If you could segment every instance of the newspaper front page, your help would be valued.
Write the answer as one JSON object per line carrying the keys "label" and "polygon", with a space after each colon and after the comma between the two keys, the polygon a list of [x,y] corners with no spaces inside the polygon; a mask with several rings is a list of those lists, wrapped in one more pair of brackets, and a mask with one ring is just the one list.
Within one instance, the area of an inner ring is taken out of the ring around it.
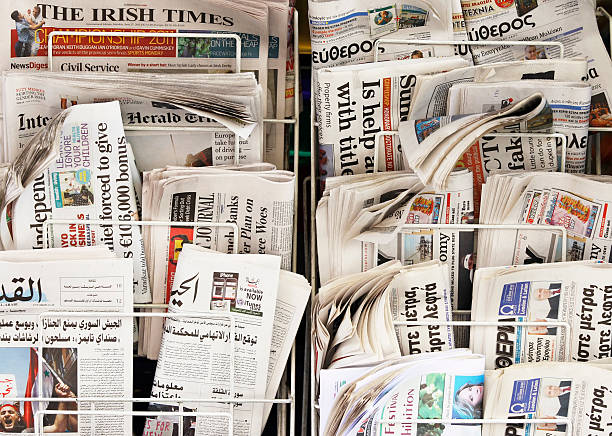
{"label": "newspaper front page", "polygon": [[[466,66],[468,62],[458,57],[415,59],[366,64],[365,65],[324,68],[318,71],[316,85],[316,114],[319,125],[320,154],[325,161],[323,167],[324,175],[328,176],[370,173],[379,170],[393,171],[403,169],[399,139],[396,135],[386,135],[381,139],[376,136],[382,131],[397,130],[399,123],[408,119],[416,75],[439,72]],[[378,149],[378,168],[375,168],[375,155]]]}
{"label": "newspaper front page", "polygon": [[[527,265],[511,268],[503,267],[478,269],[472,307],[472,319],[476,321],[496,321],[502,324],[496,327],[472,327],[471,345],[474,352],[485,354],[487,369],[503,368],[518,363],[549,361],[574,361],[583,362],[612,357],[611,329],[612,309],[612,288],[609,283],[610,265],[592,261],[563,263]],[[557,325],[525,326],[508,326],[503,322],[551,322]],[[557,323],[565,322],[567,328]]]}
{"label": "newspaper front page", "polygon": [[[96,245],[105,245],[120,256],[132,260],[134,272],[134,302],[145,303],[152,301],[141,233],[139,227],[128,223],[139,219],[137,209],[128,146],[123,128],[118,102],[74,106],[68,114],[54,145],[59,152],[53,162],[29,184],[13,204],[11,220],[11,232],[5,224],[0,235],[5,249],[28,249],[39,250],[45,247],[82,247]],[[107,224],[97,225],[78,223],[84,220],[125,221],[122,225]],[[48,234],[44,236],[45,221],[50,220],[71,220],[75,223],[48,225]]]}
{"label": "newspaper front page", "polygon": [[[509,419],[507,424],[489,424],[484,426],[482,433],[491,436],[538,436],[542,435],[559,436],[581,435],[596,436],[605,436],[610,434],[610,424],[612,420],[612,413],[608,405],[612,400],[610,388],[612,381],[612,371],[609,364],[581,363],[541,363],[516,365],[487,375],[486,382],[487,389],[484,418]],[[512,419],[534,419],[563,420],[558,423],[531,423],[525,424],[513,423]],[[567,420],[571,421],[571,433],[570,428]]]}
{"label": "newspaper front page", "polygon": [[[408,3],[393,3],[377,0],[361,0],[349,1],[345,0],[319,1],[309,0],[308,7],[313,69],[340,65],[357,64],[374,61],[374,42],[380,38],[435,40],[453,40],[452,10],[447,0],[412,0]],[[436,46],[423,44],[413,45],[403,44],[399,45],[381,44],[379,48],[379,56],[380,60],[432,57],[433,56],[451,56],[454,49],[450,46]]]}
{"label": "newspaper front page", "polygon": [[[199,71],[220,72],[236,72],[236,41],[232,38],[176,37],[177,34],[235,34],[241,38],[241,71],[254,71],[262,87],[270,96],[264,101],[267,118],[285,118],[285,86],[287,39],[287,7],[276,2],[265,3],[244,1],[239,4],[223,0],[211,0],[203,4],[194,0],[182,0],[171,6],[162,0],[150,0],[144,5],[128,5],[118,0],[106,1],[103,6],[89,0],[85,3],[73,0],[62,0],[49,4],[33,5],[23,0],[15,1],[1,7],[7,43],[0,55],[0,69],[15,71],[37,71],[49,68],[49,33],[63,30],[101,32],[137,32],[152,33],[150,37],[130,36],[59,36],[53,42],[53,71],[93,73],[140,72],[190,73]],[[269,126],[267,158],[281,168],[283,163],[284,126]],[[15,9],[19,15],[14,19],[10,16]],[[163,36],[169,32],[174,36]]]}
{"label": "newspaper front page", "polygon": [[[45,433],[92,434],[110,436],[132,434],[131,417],[114,417],[110,419],[95,419],[85,416],[53,414],[55,410],[77,410],[77,402],[14,402],[10,398],[25,397],[38,398],[105,397],[132,398],[132,375],[133,323],[131,318],[110,315],[99,317],[78,314],[86,311],[111,312],[131,312],[133,303],[132,284],[132,264],[130,260],[117,258],[108,250],[102,247],[90,247],[33,251],[12,251],[0,253],[0,361],[2,365],[1,384],[11,389],[2,389],[3,414],[0,418],[0,433],[34,432],[34,415],[41,412]],[[130,411],[131,405],[123,401],[96,403],[78,402],[79,410]],[[75,316],[41,315],[41,313],[54,312],[75,312]]]}
{"label": "newspaper front page", "polygon": [[[280,257],[267,255],[231,255],[207,252],[185,245],[179,260],[169,306],[169,314],[184,314],[205,311],[219,313],[197,318],[169,318],[165,323],[158,363],[153,384],[152,396],[162,398],[185,398],[252,399],[265,397],[277,290],[279,285]],[[184,405],[199,412],[227,412],[229,407],[235,407],[234,413],[233,434],[258,436],[261,432],[264,408],[263,403],[240,403],[233,405],[198,403]],[[195,435],[228,435],[228,421],[226,417],[205,416],[196,418]]]}
{"label": "newspaper front page", "polygon": [[559,47],[539,46],[536,41],[548,41],[561,42],[565,50],[565,57],[570,58],[583,56],[588,58],[588,69],[585,75],[592,87],[591,126],[611,126],[612,122],[609,118],[610,110],[612,63],[600,36],[595,16],[595,0],[557,0],[547,1],[527,0],[506,1],[492,0],[477,1],[471,0],[461,0],[469,38],[475,41],[533,41],[533,45],[519,46],[474,46],[472,50],[475,64],[481,64],[522,59],[529,60],[559,58]]}

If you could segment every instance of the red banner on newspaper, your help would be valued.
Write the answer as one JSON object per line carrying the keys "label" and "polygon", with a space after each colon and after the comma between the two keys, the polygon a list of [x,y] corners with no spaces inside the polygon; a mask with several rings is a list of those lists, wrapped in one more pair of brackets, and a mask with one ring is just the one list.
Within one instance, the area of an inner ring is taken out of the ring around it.
{"label": "red banner on newspaper", "polygon": [[458,162],[456,166],[471,169],[473,176],[474,213],[476,220],[479,215],[482,185],[485,181],[485,180],[480,152],[480,146],[478,141],[473,144],[469,148]]}
{"label": "red banner on newspaper", "polygon": [[[391,130],[391,84],[391,78],[383,78],[383,130],[387,131]],[[385,158],[385,171],[391,171],[395,170],[393,147],[393,140],[392,136],[388,135],[384,136]]]}
{"label": "red banner on newspaper", "polygon": [[152,36],[101,36],[93,35],[81,36],[65,35],[55,36],[53,42],[53,56],[105,57],[177,57],[177,38],[158,35],[165,33],[176,33],[172,30],[154,29],[133,29],[93,28],[65,28],[44,27],[32,31],[28,39],[22,33],[22,42],[19,41],[16,28],[11,30],[11,57],[48,56],[48,42],[49,34],[54,31],[110,32],[132,32],[157,33]]}

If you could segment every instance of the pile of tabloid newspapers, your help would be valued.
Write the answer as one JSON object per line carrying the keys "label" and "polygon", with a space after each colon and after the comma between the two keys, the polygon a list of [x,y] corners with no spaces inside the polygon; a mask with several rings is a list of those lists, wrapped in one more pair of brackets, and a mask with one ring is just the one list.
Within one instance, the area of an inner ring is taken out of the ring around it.
{"label": "pile of tabloid newspapers", "polygon": [[612,62],[598,31],[595,0],[501,0],[413,1],[394,4],[377,0],[308,0],[313,63],[313,103],[320,178],[316,210],[316,249],[320,288],[312,306],[312,361],[314,431],[319,435],[405,435],[422,436],[491,435],[607,435],[612,431],[609,407],[612,372],[612,225],[612,177],[586,174],[591,162],[589,128],[612,127]]}
{"label": "pile of tabloid newspapers", "polygon": [[[36,4],[20,0],[1,4],[6,43],[0,54],[0,139],[0,433],[63,433],[114,436],[140,433],[132,423],[136,403],[149,403],[144,435],[205,434],[259,436],[265,427],[275,398],[285,396],[287,381],[281,381],[312,290],[305,278],[291,272],[296,179],[287,167],[285,118],[294,115],[294,3],[288,0],[231,2],[224,0],[151,1],[128,4],[122,1],[61,0]],[[135,355],[157,360],[157,371],[147,387],[134,386],[133,364]]]}

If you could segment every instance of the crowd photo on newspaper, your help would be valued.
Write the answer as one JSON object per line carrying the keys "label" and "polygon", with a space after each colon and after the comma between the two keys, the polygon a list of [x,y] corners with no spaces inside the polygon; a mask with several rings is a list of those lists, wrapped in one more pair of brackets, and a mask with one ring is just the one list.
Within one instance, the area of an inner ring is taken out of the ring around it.
{"label": "crowd photo on newspaper", "polygon": [[[606,174],[606,132],[612,132],[612,72],[606,2],[597,0],[312,0],[145,0],[140,2],[76,0],[32,1],[12,0],[0,4],[4,36],[0,59],[0,432],[110,436],[247,436],[308,434],[320,436],[612,436],[612,176]],[[300,79],[298,46],[304,53],[311,82]],[[310,158],[311,174],[303,174],[300,157]],[[297,9],[305,20],[299,40]]]}

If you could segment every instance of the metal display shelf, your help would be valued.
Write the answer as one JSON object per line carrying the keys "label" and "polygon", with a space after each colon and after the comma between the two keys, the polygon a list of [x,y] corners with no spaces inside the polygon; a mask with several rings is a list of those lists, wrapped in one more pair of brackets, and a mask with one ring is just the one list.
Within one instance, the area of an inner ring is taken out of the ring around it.
{"label": "metal display shelf", "polygon": [[[315,87],[314,70],[311,82],[312,93],[310,113],[311,131],[310,222],[310,245],[309,268],[313,299],[317,288],[316,222],[315,221],[317,201],[318,165],[318,139],[314,99]],[[563,246],[561,260],[565,262],[568,236],[566,228],[559,226],[516,224],[409,224],[402,226],[402,232],[414,229],[437,229],[476,230],[480,229],[495,230],[534,230],[560,233]],[[402,419],[401,422],[439,424],[541,424],[545,423],[567,425],[566,435],[571,436],[573,431],[573,422],[568,418],[542,419],[537,418],[525,419],[473,419],[468,420],[448,419],[426,420],[428,419]],[[534,41],[443,41],[421,40],[402,40],[381,38],[374,43],[375,62],[378,62],[379,46],[383,44],[430,45],[506,46],[525,46],[534,44]],[[458,327],[509,325],[539,326],[548,325],[562,328],[570,333],[570,324],[564,321],[552,322],[529,321],[525,322],[464,321],[457,320],[441,321],[436,320],[430,324]],[[565,171],[568,142],[566,135],[559,133],[539,133],[519,132],[515,133],[490,133],[483,136],[511,137],[524,136],[543,138],[560,138],[561,172]],[[314,357],[311,347],[310,389],[311,393],[311,436],[318,436],[317,402],[313,367]],[[376,134],[374,153],[374,168],[378,171],[379,147],[381,137],[398,134],[398,131],[381,131]],[[538,45],[557,47],[559,58],[564,58],[565,52],[562,42],[537,41]],[[428,321],[411,321],[409,322],[395,322],[394,325],[428,325]],[[469,310],[454,310],[452,315],[461,316],[472,314]],[[569,352],[569,334],[566,334],[566,352]],[[600,130],[612,132],[612,128]],[[610,25],[612,30],[612,20]]]}
{"label": "metal display shelf", "polygon": [[[226,414],[218,414],[218,416],[227,416],[229,420],[228,435],[233,433],[233,405],[237,400],[222,400],[209,398],[172,400],[152,398],[76,398],[72,399],[40,398],[16,398],[25,401],[77,401],[105,401],[138,403],[151,402],[179,404],[180,412],[97,411],[93,410],[83,411],[53,411],[53,414],[115,416],[212,416],[208,413],[186,412],[182,410],[182,404],[187,401],[204,403],[209,402],[230,404],[230,411]],[[277,435],[282,436],[287,434],[286,428],[288,423],[290,436],[295,434],[295,416],[296,351],[294,342],[290,357],[289,376],[289,386],[283,376],[276,399],[240,399],[240,403],[268,403],[289,406],[289,416],[284,407],[277,408]],[[264,123],[270,124],[293,125],[293,150],[294,159],[293,172],[295,177],[292,250],[292,271],[297,272],[297,238],[299,179],[299,124],[300,102],[297,93],[294,98],[294,115],[287,119],[263,119]],[[237,225],[232,223],[132,221],[70,220],[49,220],[43,224],[43,238],[45,246],[48,246],[49,227],[53,225],[81,224],[98,225],[102,224],[144,226],[190,225],[202,227],[231,227],[236,242],[232,251],[237,252],[239,233]],[[151,32],[52,31],[49,36],[49,70],[53,64],[53,36],[106,36],[151,37]],[[215,38],[233,39],[236,43],[235,72],[241,72],[241,38],[238,34],[196,33],[163,33],[163,37]],[[209,127],[145,127],[124,125],[126,131],[209,131],[230,130],[223,126]],[[205,317],[211,315],[205,312],[199,312],[195,314],[172,314],[156,312],[134,312],[130,313],[108,312],[106,316],[143,317]],[[296,91],[300,89],[300,77],[298,49],[299,14],[296,9],[293,14],[295,66],[294,86]],[[134,309],[167,309],[167,304],[149,304],[134,304]],[[42,435],[42,412],[38,412],[35,417],[36,423],[35,432]],[[236,140],[233,162],[238,163],[240,149]],[[66,316],[87,316],[92,313],[81,312],[79,313],[65,313]],[[61,316],[63,312],[51,312],[43,315]],[[183,427],[179,424],[179,436],[183,435]],[[218,318],[220,313],[215,312],[214,316]]]}

